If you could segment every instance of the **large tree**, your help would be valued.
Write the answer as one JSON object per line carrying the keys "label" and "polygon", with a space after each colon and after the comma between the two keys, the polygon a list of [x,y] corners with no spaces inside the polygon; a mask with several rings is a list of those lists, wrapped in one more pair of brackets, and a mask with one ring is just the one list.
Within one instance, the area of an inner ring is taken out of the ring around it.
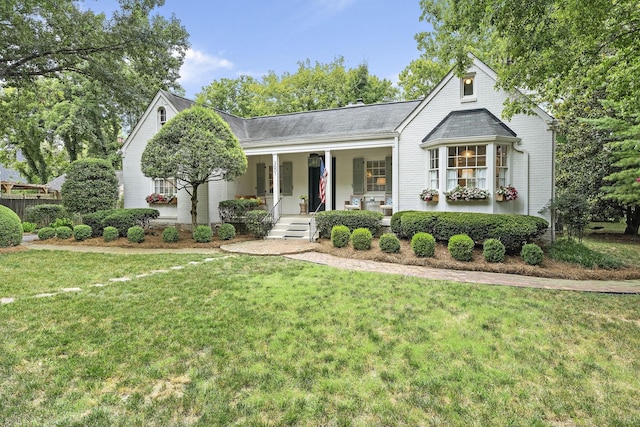
{"label": "large tree", "polygon": [[222,179],[230,181],[246,172],[247,159],[237,139],[226,122],[210,108],[199,106],[194,106],[181,112],[167,122],[149,142],[142,155],[141,168],[144,175],[153,178],[177,178],[177,190],[183,189],[190,195],[192,226],[194,230],[197,225],[198,188],[207,182]]}
{"label": "large tree", "polygon": [[398,96],[398,91],[389,80],[370,75],[367,64],[360,64],[357,68],[347,69],[344,64],[344,58],[339,57],[330,63],[324,64],[317,62],[313,64],[308,60],[299,62],[295,73],[285,73],[279,77],[273,70],[259,80],[248,76],[242,76],[236,79],[223,79],[210,83],[197,97],[197,102],[243,117],[270,115],[341,107],[360,99],[367,103],[396,100]]}

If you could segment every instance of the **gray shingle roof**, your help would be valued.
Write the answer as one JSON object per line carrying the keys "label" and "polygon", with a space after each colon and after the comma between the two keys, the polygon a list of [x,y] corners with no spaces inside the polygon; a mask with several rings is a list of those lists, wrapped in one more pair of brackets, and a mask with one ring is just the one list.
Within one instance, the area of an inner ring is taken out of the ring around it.
{"label": "gray shingle roof", "polygon": [[178,112],[180,112],[190,107],[195,104],[195,102],[186,98],[179,96],[164,90],[160,90],[162,93],[168,100],[174,106]]}
{"label": "gray shingle roof", "polygon": [[482,136],[502,136],[515,137],[516,133],[494,115],[486,109],[476,109],[472,110],[452,111],[421,141],[426,142],[441,139],[460,138]]}

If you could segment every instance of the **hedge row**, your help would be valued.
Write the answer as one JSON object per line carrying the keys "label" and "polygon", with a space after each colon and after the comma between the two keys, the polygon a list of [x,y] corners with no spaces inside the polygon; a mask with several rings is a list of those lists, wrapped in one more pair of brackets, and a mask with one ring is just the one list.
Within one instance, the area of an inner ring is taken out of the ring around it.
{"label": "hedge row", "polygon": [[447,241],[453,236],[459,234],[466,234],[476,242],[480,243],[492,238],[499,240],[509,252],[519,251],[524,244],[530,242],[543,235],[549,225],[547,221],[542,218],[534,216],[510,214],[488,214],[478,213],[406,211],[394,214],[391,220],[391,227],[394,232],[401,237],[408,238],[419,232],[425,232],[431,234],[439,241]]}
{"label": "hedge row", "polygon": [[25,221],[37,224],[37,228],[47,227],[58,219],[63,218],[69,218],[71,217],[67,211],[62,205],[56,204],[42,204],[40,205],[31,206],[26,208],[25,217]]}
{"label": "hedge row", "polygon": [[383,213],[363,210],[356,211],[326,211],[318,212],[316,216],[316,225],[321,238],[330,238],[332,229],[335,225],[343,225],[348,227],[351,234],[355,229],[362,228],[368,228],[374,236],[379,236],[381,229],[381,221],[383,217]]}
{"label": "hedge row", "polygon": [[129,228],[135,226],[141,226],[144,230],[148,228],[151,220],[159,217],[159,211],[155,209],[145,208],[137,208],[135,209],[110,209],[84,215],[83,219],[83,223],[90,226],[94,237],[102,236],[104,228],[110,226],[115,227],[121,237],[125,237]]}
{"label": "hedge row", "polygon": [[218,206],[220,218],[223,223],[231,223],[244,222],[244,217],[248,211],[256,209],[259,205],[259,200],[255,199],[234,199],[230,200],[220,201]]}

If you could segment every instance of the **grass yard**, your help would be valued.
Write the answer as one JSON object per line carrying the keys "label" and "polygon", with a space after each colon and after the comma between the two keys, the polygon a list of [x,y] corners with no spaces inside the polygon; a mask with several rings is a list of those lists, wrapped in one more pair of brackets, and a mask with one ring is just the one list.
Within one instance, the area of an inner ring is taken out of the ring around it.
{"label": "grass yard", "polygon": [[[0,426],[107,426],[324,425],[569,426],[640,426],[640,296],[566,292],[438,282],[398,276],[350,272],[274,257],[220,256],[206,263],[203,255],[117,255],[24,251],[0,255],[0,297],[15,297],[15,302],[0,305]],[[71,287],[83,289],[40,298],[31,296]],[[124,277],[133,279],[112,283],[108,279]],[[167,272],[143,275],[164,268]]]}

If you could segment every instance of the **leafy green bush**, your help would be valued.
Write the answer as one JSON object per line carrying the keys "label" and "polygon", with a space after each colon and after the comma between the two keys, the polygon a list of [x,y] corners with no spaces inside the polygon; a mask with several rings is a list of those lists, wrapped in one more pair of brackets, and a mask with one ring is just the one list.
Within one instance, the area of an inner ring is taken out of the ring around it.
{"label": "leafy green bush", "polygon": [[526,244],[522,247],[521,254],[522,257],[525,262],[530,265],[538,265],[542,263],[544,254],[542,250],[537,244],[532,243]]}
{"label": "leafy green bush", "polygon": [[400,242],[398,238],[395,234],[389,233],[385,233],[380,236],[379,242],[379,246],[381,251],[385,253],[395,253],[399,252],[401,247]]}
{"label": "leafy green bush", "polygon": [[54,228],[56,232],[56,237],[60,239],[68,239],[72,237],[73,231],[70,227],[64,226],[60,226]]}
{"label": "leafy green bush", "polygon": [[473,256],[473,252],[475,245],[474,241],[468,235],[464,234],[453,235],[449,240],[448,245],[448,250],[451,256],[455,259],[459,261],[471,261]]}
{"label": "leafy green bush", "polygon": [[211,242],[213,234],[212,229],[208,226],[202,225],[198,225],[193,232],[193,237],[196,242],[202,243],[206,243]]}
{"label": "leafy green bush", "polygon": [[483,256],[487,262],[497,263],[498,262],[503,262],[505,258],[506,249],[504,245],[499,240],[495,239],[487,239],[483,244]]}
{"label": "leafy green bush", "polygon": [[83,241],[91,237],[92,235],[92,228],[87,225],[82,224],[74,227],[73,232],[73,233],[75,240],[79,241]]}
{"label": "leafy green bush", "polygon": [[589,222],[589,204],[583,195],[570,192],[565,192],[558,195],[559,196],[547,207],[557,212],[558,217],[567,229],[567,236],[569,240],[577,238],[581,241],[585,230]]}
{"label": "leafy green bush", "polygon": [[178,241],[179,239],[179,233],[176,227],[172,226],[169,226],[164,229],[162,233],[162,238],[163,242],[168,243],[174,243]]}
{"label": "leafy green bush", "polygon": [[50,223],[50,227],[54,228],[63,227],[67,227],[71,229],[75,226],[72,219],[68,218],[57,218],[51,225]]}
{"label": "leafy green bush", "polygon": [[346,247],[350,240],[351,234],[348,227],[343,225],[337,225],[332,228],[331,235],[331,240],[334,247],[339,248]]}
{"label": "leafy green bush", "polygon": [[436,241],[434,237],[431,234],[423,232],[419,232],[414,234],[411,240],[411,247],[415,255],[419,257],[433,257],[435,253]]}
{"label": "leafy green bush", "polygon": [[224,223],[222,224],[221,224],[218,230],[218,237],[224,241],[234,239],[236,234],[236,230],[233,224],[228,223]]}
{"label": "leafy green bush", "polygon": [[371,231],[367,228],[358,228],[353,231],[351,235],[351,242],[354,249],[359,250],[369,250],[371,247],[372,239],[372,235]]}
{"label": "leafy green bush", "polygon": [[119,210],[117,209],[109,209],[105,210],[97,211],[92,213],[83,215],[82,220],[83,223],[91,227],[93,231],[93,237],[102,236],[105,225],[103,224],[103,220],[110,215]]}
{"label": "leafy green bush", "polygon": [[131,226],[127,231],[127,239],[129,242],[136,243],[140,243],[144,241],[145,235],[144,229],[140,226]]}
{"label": "leafy green bush", "polygon": [[458,234],[466,234],[475,241],[484,241],[490,238],[496,238],[504,244],[507,251],[517,253],[524,243],[532,241],[544,234],[548,227],[548,222],[541,217],[511,214],[491,214],[460,212],[439,212],[407,211],[395,213],[392,217],[392,228],[401,229],[400,233],[396,232],[399,236],[409,237],[418,232],[426,232],[431,234],[439,241],[448,241],[451,236]]}
{"label": "leafy green bush", "polygon": [[24,220],[36,224],[36,228],[47,227],[57,219],[62,218],[69,217],[69,215],[64,207],[60,204],[42,204],[40,205],[31,206],[26,208]]}
{"label": "leafy green bush", "polygon": [[0,205],[0,247],[16,246],[21,244],[23,235],[23,227],[20,218],[14,211],[7,207]]}
{"label": "leafy green bush", "polygon": [[66,179],[61,188],[63,204],[69,212],[77,212],[83,214],[115,207],[118,197],[118,183],[115,171],[111,163],[104,159],[88,158],[77,160],[71,163],[66,172]]}
{"label": "leafy green bush", "polygon": [[102,223],[103,227],[110,226],[117,228],[121,236],[125,236],[127,233],[129,228],[135,226],[139,226],[148,231],[151,220],[157,218],[159,215],[159,210],[148,208],[135,208],[133,209],[116,209],[111,212],[111,214],[103,218]]}
{"label": "leafy green bush", "polygon": [[244,222],[245,215],[250,211],[257,208],[259,205],[260,201],[256,199],[238,199],[234,200],[226,200],[219,202],[218,206],[220,218],[223,223],[231,223]]}
{"label": "leafy green bush", "polygon": [[44,227],[39,229],[37,234],[39,239],[42,240],[47,240],[52,238],[56,236],[56,231],[54,228],[50,227]]}
{"label": "leafy green bush", "polygon": [[247,230],[257,238],[262,238],[266,236],[272,228],[272,223],[269,221],[265,221],[265,217],[269,214],[263,210],[253,210],[247,212],[245,216],[246,220],[246,224]]}
{"label": "leafy green bush", "polygon": [[344,225],[348,227],[351,232],[358,228],[365,228],[369,229],[372,235],[379,235],[381,228],[381,221],[384,215],[380,212],[369,211],[363,210],[356,210],[352,211],[326,211],[318,212],[316,216],[316,223],[318,231],[321,237],[330,239],[331,231],[335,225]]}
{"label": "leafy green bush", "polygon": [[390,226],[391,230],[394,234],[400,238],[409,238],[410,236],[403,235],[401,221],[404,215],[410,213],[417,212],[419,211],[398,211],[391,216],[390,222]]}
{"label": "leafy green bush", "polygon": [[114,227],[110,226],[104,228],[102,235],[104,241],[107,242],[113,241],[119,238],[119,234],[118,230]]}
{"label": "leafy green bush", "polygon": [[27,233],[31,233],[32,232],[36,229],[37,224],[29,222],[23,222],[22,224],[23,232]]}
{"label": "leafy green bush", "polygon": [[605,269],[615,269],[623,267],[624,263],[620,260],[612,256],[595,251],[587,247],[583,244],[569,239],[560,239],[551,245],[548,251],[548,256],[554,260],[576,264],[588,268],[598,267]]}

